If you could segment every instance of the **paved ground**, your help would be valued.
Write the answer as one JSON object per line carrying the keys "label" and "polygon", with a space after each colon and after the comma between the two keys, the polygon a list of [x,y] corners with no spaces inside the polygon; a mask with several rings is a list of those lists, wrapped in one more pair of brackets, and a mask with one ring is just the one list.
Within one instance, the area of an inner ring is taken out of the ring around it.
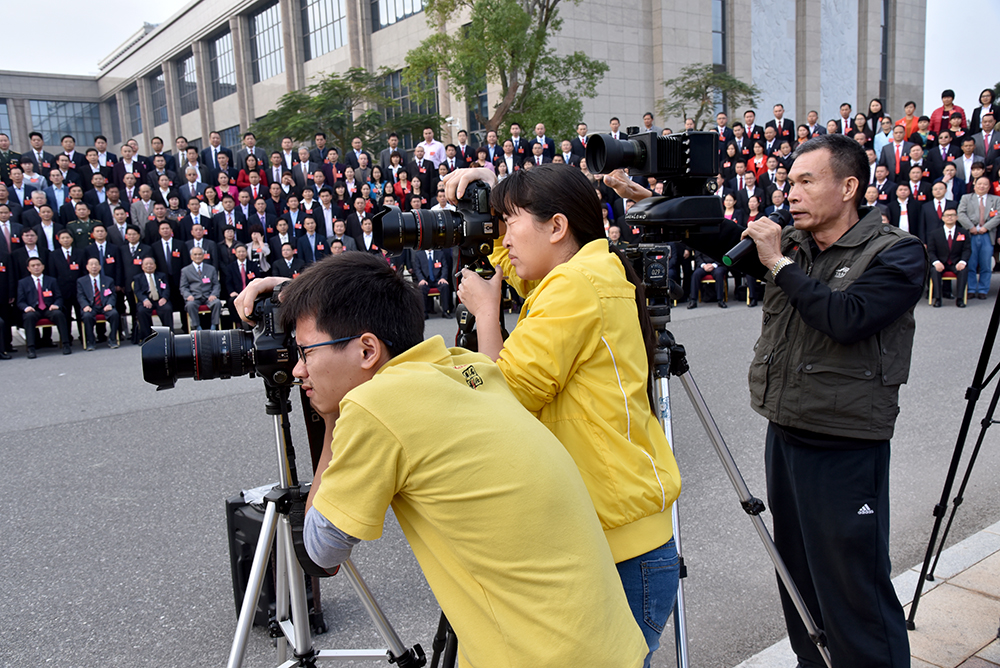
{"label": "paved ground", "polygon": [[[176,389],[159,393],[140,379],[138,348],[126,347],[64,357],[47,349],[33,362],[21,355],[0,364],[0,467],[7,472],[0,536],[4,565],[0,577],[0,665],[107,666],[162,666],[223,665],[235,624],[223,506],[225,497],[276,478],[271,420],[264,414],[260,381],[246,378],[205,382],[181,381]],[[674,382],[675,441],[684,484],[680,507],[689,577],[686,584],[692,666],[734,666],[785,635],[770,564],[678,382]],[[896,574],[921,561],[964,406],[964,390],[971,379],[993,303],[992,298],[963,310],[918,306],[918,326],[910,383],[903,390],[892,464],[892,555]],[[752,491],[764,497],[762,454],[765,422],[747,407],[746,373],[761,311],[736,304],[724,311],[710,304],[694,311],[675,309],[672,330],[687,348],[694,374]],[[429,645],[437,618],[436,605],[391,515],[383,539],[356,549],[356,561],[404,642]],[[948,543],[963,539],[999,520],[1000,464],[996,433],[990,433]],[[345,581],[334,577],[322,585],[328,632],[316,642],[332,649],[381,645]],[[246,666],[274,665],[270,643],[259,629],[251,637]],[[302,473],[308,471],[307,447],[298,411],[292,419]],[[453,337],[454,322],[435,319],[428,322],[428,333]],[[654,659],[654,666],[675,665],[669,640]]]}

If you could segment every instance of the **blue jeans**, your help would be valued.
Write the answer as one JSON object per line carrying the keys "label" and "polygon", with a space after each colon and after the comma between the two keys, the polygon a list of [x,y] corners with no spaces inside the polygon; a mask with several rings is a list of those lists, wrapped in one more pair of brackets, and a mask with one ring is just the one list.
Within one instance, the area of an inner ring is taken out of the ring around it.
{"label": "blue jeans", "polygon": [[988,294],[991,276],[992,245],[989,240],[991,235],[987,234],[971,235],[971,254],[968,264],[968,289],[970,294]]}
{"label": "blue jeans", "polygon": [[679,579],[679,559],[673,538],[662,546],[644,554],[617,564],[617,568],[632,612],[646,640],[649,651],[644,662],[644,667],[649,668],[652,654],[659,646],[660,636],[674,607]]}

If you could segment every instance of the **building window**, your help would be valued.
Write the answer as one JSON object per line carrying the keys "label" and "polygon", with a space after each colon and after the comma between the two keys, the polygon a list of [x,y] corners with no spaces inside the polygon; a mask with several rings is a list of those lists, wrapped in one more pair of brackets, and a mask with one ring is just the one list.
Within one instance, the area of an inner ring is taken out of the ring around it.
{"label": "building window", "polygon": [[5,99],[0,99],[0,133],[6,134],[9,138],[11,135],[11,127],[9,113],[7,103]]}
{"label": "building window", "polygon": [[232,38],[231,32],[227,32],[209,42],[209,52],[212,86],[212,100],[216,101],[236,92],[236,77]]}
{"label": "building window", "polygon": [[193,147],[199,150],[199,154],[203,147],[202,144],[202,139],[200,137],[188,141],[188,147]]}
{"label": "building window", "polygon": [[115,146],[122,141],[121,123],[120,123],[118,102],[116,97],[112,97],[107,102],[108,113],[111,119],[111,132],[110,143]]}
{"label": "building window", "polygon": [[[438,101],[437,78],[434,74],[428,73],[420,88],[431,93],[432,102],[428,104],[420,104],[410,99],[409,89],[401,82],[401,70],[387,76],[384,82],[386,96],[398,103],[398,107],[383,110],[387,121],[404,114],[422,114],[433,115],[438,113]],[[400,142],[404,149],[410,150],[421,141],[422,137],[415,138],[408,134],[400,133]]]}
{"label": "building window", "polygon": [[283,43],[281,31],[281,24],[278,3],[274,3],[265,9],[249,17],[251,57],[253,69],[253,82],[258,83],[284,72],[284,66]]}
{"label": "building window", "polygon": [[424,0],[372,0],[372,30],[376,31],[422,11],[424,7]]}
{"label": "building window", "polygon": [[197,79],[194,54],[192,53],[176,63],[178,92],[182,114],[186,114],[198,109]]}
{"label": "building window", "polygon": [[725,0],[712,0],[712,34],[713,62],[717,70],[720,69],[724,70],[726,65],[726,55],[725,42],[726,34],[725,25],[726,21]]}
{"label": "building window", "polygon": [[124,92],[127,108],[127,116],[129,121],[131,135],[140,135],[143,131],[138,88],[134,86]]}
{"label": "building window", "polygon": [[221,145],[227,148],[238,150],[241,146],[241,135],[239,125],[236,125],[219,131],[221,139]]}
{"label": "building window", "polygon": [[346,25],[344,0],[301,0],[302,23],[305,48],[304,60],[308,61],[345,45],[347,40],[346,33]]}
{"label": "building window", "polygon": [[490,117],[486,84],[485,80],[481,89],[477,96],[468,100],[469,104],[468,113],[468,132],[470,136],[470,144],[477,146],[485,140],[485,126],[476,119],[476,111],[484,120]]}
{"label": "building window", "polygon": [[162,70],[157,74],[149,78],[151,105],[153,123],[153,127],[168,123],[168,116],[164,74]]}
{"label": "building window", "polygon": [[96,136],[102,133],[101,129],[99,105],[95,103],[31,100],[29,104],[33,128],[49,138],[59,138],[67,134],[73,135],[78,143],[83,146],[92,145]]}

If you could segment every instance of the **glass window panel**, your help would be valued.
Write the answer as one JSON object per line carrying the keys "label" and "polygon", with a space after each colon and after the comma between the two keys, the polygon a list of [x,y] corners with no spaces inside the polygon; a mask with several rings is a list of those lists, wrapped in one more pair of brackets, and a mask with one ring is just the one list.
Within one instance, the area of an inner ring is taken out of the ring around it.
{"label": "glass window panel", "polygon": [[176,63],[178,92],[181,109],[181,114],[187,114],[198,109],[197,80],[195,60],[193,53],[187,56]]}
{"label": "glass window panel", "polygon": [[284,72],[284,59],[280,17],[278,4],[275,3],[249,17],[251,56],[254,83],[258,83]]}
{"label": "glass window panel", "polygon": [[309,60],[346,45],[346,16],[344,0],[300,0],[305,48],[305,60]]}
{"label": "glass window panel", "polygon": [[424,0],[372,0],[372,4],[373,32],[386,27],[424,10]]}
{"label": "glass window panel", "polygon": [[29,100],[29,106],[33,128],[43,134],[51,144],[56,144],[63,135],[73,135],[79,145],[84,146],[92,145],[96,136],[102,134],[101,129],[99,103],[93,103],[41,100]]}
{"label": "glass window panel", "polygon": [[127,115],[129,119],[131,135],[136,135],[141,134],[143,130],[138,90],[136,86],[134,86],[125,91],[125,95],[127,107]]}
{"label": "glass window panel", "polygon": [[167,104],[165,90],[165,80],[162,70],[157,74],[149,78],[149,84],[152,107],[153,125],[155,126],[164,124],[168,122],[168,117]]}

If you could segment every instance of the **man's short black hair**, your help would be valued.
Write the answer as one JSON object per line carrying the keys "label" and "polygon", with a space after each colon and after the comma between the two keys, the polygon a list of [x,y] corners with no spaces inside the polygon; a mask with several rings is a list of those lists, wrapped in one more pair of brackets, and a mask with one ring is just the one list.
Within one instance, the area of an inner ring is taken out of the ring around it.
{"label": "man's short black hair", "polygon": [[75,144],[75,137],[69,134],[66,134],[61,137],[60,143],[63,141],[68,138],[74,141]]}
{"label": "man's short black hair", "polygon": [[98,140],[102,140],[106,143],[108,142],[107,138],[103,135],[97,135],[94,139],[95,143]]}
{"label": "man's short black hair", "polygon": [[797,147],[793,155],[793,160],[806,153],[824,149],[828,151],[831,169],[835,178],[840,180],[853,176],[858,180],[858,187],[855,199],[855,207],[861,207],[864,201],[865,186],[868,182],[870,169],[866,152],[854,139],[841,134],[835,133],[815,137]]}
{"label": "man's short black hair", "polygon": [[931,119],[927,116],[923,115],[919,117],[918,118],[918,122],[921,121],[930,122]]}
{"label": "man's short black hair", "polygon": [[282,290],[281,319],[286,330],[293,328],[296,321],[309,316],[315,318],[317,328],[335,339],[371,333],[383,342],[391,356],[395,356],[422,342],[424,329],[423,298],[413,284],[400,276],[382,259],[371,254],[359,252],[330,256],[314,264]]}
{"label": "man's short black hair", "polygon": [[612,116],[608,123],[616,121],[620,123],[620,121],[618,117],[616,116]]}
{"label": "man's short black hair", "polygon": [[321,137],[325,140],[328,136],[323,132],[316,132],[314,136],[314,140],[317,137]]}
{"label": "man's short black hair", "polygon": [[36,136],[44,141],[43,135],[40,132],[36,131],[30,131],[28,137],[29,135],[29,139],[36,137]]}

